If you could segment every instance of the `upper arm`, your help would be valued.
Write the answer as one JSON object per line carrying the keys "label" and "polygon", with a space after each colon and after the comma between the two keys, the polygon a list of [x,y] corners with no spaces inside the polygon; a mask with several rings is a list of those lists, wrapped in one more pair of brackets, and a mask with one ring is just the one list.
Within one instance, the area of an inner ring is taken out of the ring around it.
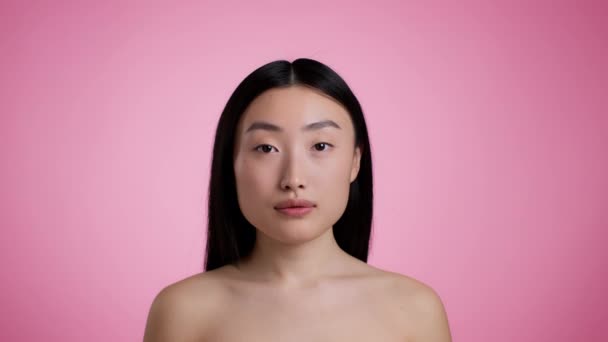
{"label": "upper arm", "polygon": [[183,342],[201,340],[200,327],[197,323],[197,311],[192,299],[185,293],[175,286],[169,286],[161,291],[154,299],[150,307],[147,319],[144,335],[144,342]]}
{"label": "upper arm", "polygon": [[447,315],[443,304],[439,296],[434,290],[429,287],[425,287],[416,294],[414,300],[414,305],[416,312],[416,322],[415,341],[426,342],[451,342],[451,335]]}

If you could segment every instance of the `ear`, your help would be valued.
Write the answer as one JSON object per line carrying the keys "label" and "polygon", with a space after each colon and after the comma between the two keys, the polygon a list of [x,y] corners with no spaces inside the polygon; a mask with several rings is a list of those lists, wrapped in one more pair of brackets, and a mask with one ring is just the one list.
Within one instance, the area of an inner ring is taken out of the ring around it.
{"label": "ear", "polygon": [[350,177],[350,182],[352,183],[356,178],[359,172],[360,168],[360,161],[362,152],[360,147],[358,145],[355,149],[353,159]]}

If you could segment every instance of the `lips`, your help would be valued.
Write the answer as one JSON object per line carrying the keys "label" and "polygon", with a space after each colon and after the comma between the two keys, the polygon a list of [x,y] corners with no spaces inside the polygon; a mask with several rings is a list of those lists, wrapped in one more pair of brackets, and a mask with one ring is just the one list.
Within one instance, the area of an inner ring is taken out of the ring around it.
{"label": "lips", "polygon": [[301,199],[288,199],[290,200],[283,201],[279,203],[275,206],[275,209],[298,208],[311,208],[317,206],[312,202],[307,200]]}

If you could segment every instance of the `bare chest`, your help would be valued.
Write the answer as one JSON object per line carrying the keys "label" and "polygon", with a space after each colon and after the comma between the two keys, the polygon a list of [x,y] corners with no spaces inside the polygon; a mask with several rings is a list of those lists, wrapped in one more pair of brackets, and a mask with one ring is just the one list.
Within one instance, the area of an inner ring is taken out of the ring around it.
{"label": "bare chest", "polygon": [[244,295],[238,294],[228,301],[218,314],[212,330],[209,335],[208,341],[295,341],[407,341],[407,328],[402,320],[398,308],[386,295],[343,289],[328,290],[294,293],[287,295],[261,291]]}

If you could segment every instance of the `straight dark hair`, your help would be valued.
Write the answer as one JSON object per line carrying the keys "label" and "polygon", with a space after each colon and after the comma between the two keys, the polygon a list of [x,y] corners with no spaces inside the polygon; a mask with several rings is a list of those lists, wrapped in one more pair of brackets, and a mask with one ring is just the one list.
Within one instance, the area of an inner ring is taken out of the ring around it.
{"label": "straight dark hair", "polygon": [[205,270],[209,271],[238,261],[252,251],[255,242],[256,228],[248,222],[242,213],[238,203],[233,160],[233,152],[237,125],[242,115],[251,102],[264,91],[274,88],[296,85],[308,86],[329,96],[343,105],[347,110],[354,125],[355,135],[355,145],[361,148],[360,168],[356,179],[350,185],[348,202],[343,214],[333,227],[333,233],[339,247],[352,256],[367,263],[373,214],[373,185],[371,152],[367,128],[359,102],[344,80],[329,67],[313,59],[301,58],[293,61],[279,60],[271,62],[260,67],[247,76],[238,86],[229,99],[221,115],[216,129],[211,168],[208,199],[208,223],[205,265]]}

